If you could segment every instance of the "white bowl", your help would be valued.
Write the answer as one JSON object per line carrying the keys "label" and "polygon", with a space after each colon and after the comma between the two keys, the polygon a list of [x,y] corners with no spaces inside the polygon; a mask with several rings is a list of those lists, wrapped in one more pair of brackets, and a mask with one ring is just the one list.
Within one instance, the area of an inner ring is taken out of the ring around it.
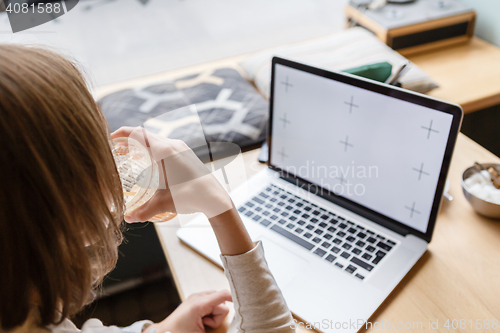
{"label": "white bowl", "polygon": [[[478,214],[491,218],[500,219],[500,205],[489,202],[477,197],[468,191],[467,187],[463,181],[479,171],[472,166],[465,170],[462,176],[462,186],[463,192],[466,198],[469,202],[473,208]],[[499,171],[500,171],[500,164],[482,164],[487,168],[492,167]]]}

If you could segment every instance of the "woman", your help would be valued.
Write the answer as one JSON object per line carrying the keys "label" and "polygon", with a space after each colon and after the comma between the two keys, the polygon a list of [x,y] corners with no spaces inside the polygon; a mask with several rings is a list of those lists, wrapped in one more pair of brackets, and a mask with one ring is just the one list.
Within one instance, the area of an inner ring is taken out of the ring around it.
{"label": "woman", "polygon": [[[0,45],[0,167],[4,182],[0,192],[0,322],[0,332],[80,332],[68,319],[92,300],[93,291],[117,262],[117,246],[121,243],[124,202],[121,185],[110,148],[110,138],[104,118],[88,90],[82,75],[74,64],[55,53],[42,49],[11,45]],[[128,222],[145,221],[160,212],[171,211],[179,213],[203,212],[208,216],[218,239],[226,274],[232,291],[210,292],[192,295],[161,323],[153,323],[146,320],[126,328],[106,327],[93,318],[84,324],[81,332],[173,332],[204,332],[204,326],[219,327],[229,311],[223,302],[233,300],[235,307],[235,318],[230,329],[234,331],[255,332],[291,332],[293,323],[290,313],[264,259],[262,245],[252,242],[227,194],[186,145],[180,141],[166,140],[133,128],[123,128],[110,137],[131,136],[149,146],[162,171],[165,186],[146,204],[125,218]]]}

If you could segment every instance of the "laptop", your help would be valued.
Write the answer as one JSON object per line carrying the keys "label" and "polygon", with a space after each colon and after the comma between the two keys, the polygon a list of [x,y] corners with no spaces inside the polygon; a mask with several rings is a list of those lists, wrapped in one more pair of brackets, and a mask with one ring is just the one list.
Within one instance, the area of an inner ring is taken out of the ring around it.
{"label": "laptop", "polygon": [[[272,61],[272,70],[268,142],[269,148],[268,168],[257,174],[230,194],[253,239],[262,241],[269,266],[292,312],[312,327],[324,332],[357,332],[425,252],[432,236],[454,147],[461,123],[463,112],[460,106],[392,86],[346,74],[333,72],[276,57]],[[216,264],[221,265],[216,239],[211,228],[180,228],[176,236]],[[195,224],[209,223],[200,219]]]}

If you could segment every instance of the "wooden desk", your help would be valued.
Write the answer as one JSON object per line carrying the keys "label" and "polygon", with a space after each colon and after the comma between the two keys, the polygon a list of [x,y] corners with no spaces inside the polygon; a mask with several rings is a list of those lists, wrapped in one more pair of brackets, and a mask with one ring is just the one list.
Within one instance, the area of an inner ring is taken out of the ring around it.
{"label": "wooden desk", "polygon": [[465,113],[476,111],[500,104],[500,48],[475,37],[467,44],[457,45],[408,57],[413,62],[434,78],[440,87],[430,92],[428,95],[459,104],[463,107]]}
{"label": "wooden desk", "polygon": [[[500,222],[481,217],[476,214],[463,196],[460,181],[462,172],[475,161],[500,163],[499,159],[465,136],[460,134],[449,174],[449,179],[451,183],[450,192],[454,197],[453,202],[445,202],[438,217],[434,235],[428,250],[420,260],[371,318],[371,322],[422,322],[426,328],[429,321],[439,320],[440,329],[432,332],[447,332],[454,331],[442,328],[447,319],[472,319],[475,325],[476,319],[500,319],[500,285],[499,280],[500,270],[497,265],[500,257]],[[156,225],[157,229],[178,289],[182,299],[196,292],[229,288],[221,269],[208,261],[178,240],[175,234],[180,225],[174,221]],[[257,162],[258,150],[243,153],[248,178],[266,166]],[[474,332],[482,330],[462,330]]]}

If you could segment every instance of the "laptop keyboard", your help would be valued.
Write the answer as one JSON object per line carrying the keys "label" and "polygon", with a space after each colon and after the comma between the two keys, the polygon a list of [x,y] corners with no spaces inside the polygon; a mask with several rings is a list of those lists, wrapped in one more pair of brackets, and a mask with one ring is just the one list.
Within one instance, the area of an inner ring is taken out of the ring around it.
{"label": "laptop keyboard", "polygon": [[337,268],[345,271],[362,280],[376,267],[396,244],[396,242],[372,231],[345,218],[297,196],[271,183],[267,188],[240,207],[238,211],[243,215],[285,237],[312,252]]}

